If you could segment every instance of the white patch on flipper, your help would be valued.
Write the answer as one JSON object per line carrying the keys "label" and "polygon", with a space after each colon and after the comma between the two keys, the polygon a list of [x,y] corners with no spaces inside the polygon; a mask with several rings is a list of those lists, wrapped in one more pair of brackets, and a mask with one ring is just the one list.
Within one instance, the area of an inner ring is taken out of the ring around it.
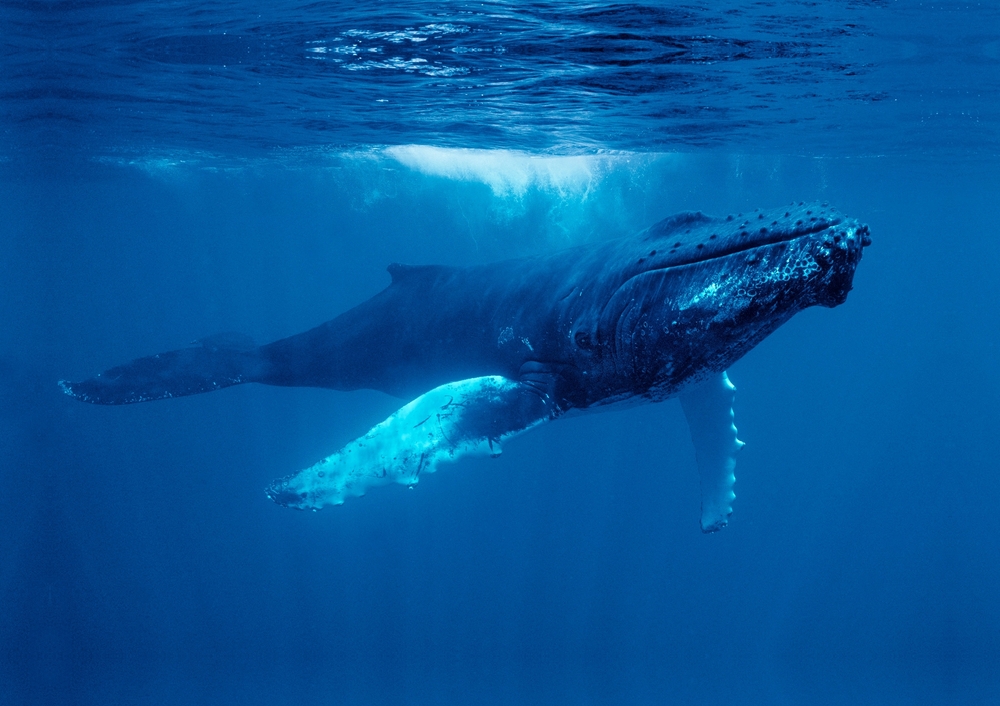
{"label": "white patch on flipper", "polygon": [[701,524],[703,532],[715,532],[725,526],[732,511],[732,503],[735,497],[732,488],[735,482],[735,455],[745,443],[737,439],[737,430],[734,423],[733,403],[736,389],[729,380],[726,373],[722,372],[684,390],[679,397],[689,424],[701,480],[702,496],[702,511]]}
{"label": "white patch on flipper", "polygon": [[274,483],[268,490],[269,497],[282,505],[315,510],[325,506],[342,504],[346,498],[364,495],[369,488],[392,483],[413,486],[422,474],[434,472],[438,463],[456,460],[464,456],[499,456],[502,442],[551,418],[553,414],[550,401],[528,386],[500,376],[486,376],[446,384],[432,390],[409,403],[364,435],[315,465]]}

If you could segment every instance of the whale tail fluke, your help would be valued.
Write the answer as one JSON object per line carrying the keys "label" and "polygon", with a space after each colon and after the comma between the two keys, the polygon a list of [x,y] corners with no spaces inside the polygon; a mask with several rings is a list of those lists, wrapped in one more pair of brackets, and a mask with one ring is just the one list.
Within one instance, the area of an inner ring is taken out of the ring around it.
{"label": "whale tail fluke", "polygon": [[248,382],[253,382],[260,378],[266,366],[257,348],[199,345],[136,359],[129,363],[112,368],[92,378],[80,382],[60,381],[59,385],[66,394],[85,402],[107,405],[127,404],[197,394]]}

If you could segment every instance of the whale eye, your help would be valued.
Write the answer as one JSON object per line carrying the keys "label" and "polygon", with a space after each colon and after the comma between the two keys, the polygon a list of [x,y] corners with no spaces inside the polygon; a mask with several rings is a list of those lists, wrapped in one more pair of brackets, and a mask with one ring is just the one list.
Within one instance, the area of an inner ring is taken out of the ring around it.
{"label": "whale eye", "polygon": [[652,250],[649,255],[649,257],[654,257],[657,253],[657,251],[656,250]]}
{"label": "whale eye", "polygon": [[577,346],[583,349],[591,349],[591,343],[589,335],[587,332],[581,330],[576,332],[574,339]]}

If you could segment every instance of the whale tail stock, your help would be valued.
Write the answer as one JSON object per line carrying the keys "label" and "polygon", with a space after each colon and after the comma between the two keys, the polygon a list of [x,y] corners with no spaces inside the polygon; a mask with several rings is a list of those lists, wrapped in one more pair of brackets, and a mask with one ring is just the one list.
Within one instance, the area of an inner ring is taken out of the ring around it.
{"label": "whale tail stock", "polygon": [[218,346],[198,341],[199,345],[140,358],[108,370],[92,378],[79,382],[62,380],[58,383],[65,393],[81,401],[105,405],[118,405],[197,394],[235,385],[260,380],[268,366],[258,347],[246,346]]}

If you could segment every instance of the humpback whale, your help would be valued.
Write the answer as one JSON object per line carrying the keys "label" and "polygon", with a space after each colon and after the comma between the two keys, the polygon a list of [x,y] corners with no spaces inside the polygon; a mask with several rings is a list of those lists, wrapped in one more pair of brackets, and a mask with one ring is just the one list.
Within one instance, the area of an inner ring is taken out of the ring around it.
{"label": "humpback whale", "polygon": [[372,298],[309,331],[260,346],[233,333],[197,340],[189,347],[141,358],[80,382],[59,381],[65,393],[88,403],[116,405],[195,394],[251,382],[282,386],[310,386],[344,391],[369,388],[412,400],[363,436],[311,467],[271,483],[267,496],[283,506],[316,510],[390,482],[412,485],[442,462],[473,454],[496,456],[507,439],[568,414],[632,402],[655,402],[678,396],[689,424],[702,486],[701,527],[707,533],[724,528],[732,511],[735,457],[742,445],[733,422],[734,389],[725,370],[797,312],[811,306],[835,307],[845,302],[864,248],[872,243],[868,227],[823,204],[799,204],[718,218],[691,211],[671,216],[631,237],[571,248],[543,255],[469,267],[389,265],[390,285]]}

